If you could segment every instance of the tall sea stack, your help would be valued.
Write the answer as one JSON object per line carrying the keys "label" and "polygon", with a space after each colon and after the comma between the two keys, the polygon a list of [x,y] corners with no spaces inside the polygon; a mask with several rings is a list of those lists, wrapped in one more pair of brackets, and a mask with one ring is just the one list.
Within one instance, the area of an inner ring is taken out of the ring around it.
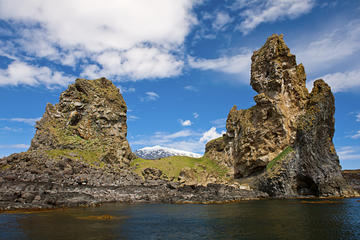
{"label": "tall sea stack", "polygon": [[258,94],[254,98],[256,105],[246,110],[237,110],[236,105],[232,108],[228,116],[226,126],[227,132],[223,137],[209,142],[206,146],[206,155],[232,168],[234,172],[234,178],[242,180],[247,179],[254,187],[266,192],[271,196],[295,196],[304,195],[327,196],[344,196],[351,193],[342,176],[339,161],[332,140],[334,133],[334,97],[329,86],[321,79],[314,82],[313,90],[310,94],[306,87],[306,77],[304,68],[302,64],[297,65],[295,56],[290,51],[283,40],[283,36],[275,34],[268,38],[263,47],[253,53],[252,59],[250,84]]}

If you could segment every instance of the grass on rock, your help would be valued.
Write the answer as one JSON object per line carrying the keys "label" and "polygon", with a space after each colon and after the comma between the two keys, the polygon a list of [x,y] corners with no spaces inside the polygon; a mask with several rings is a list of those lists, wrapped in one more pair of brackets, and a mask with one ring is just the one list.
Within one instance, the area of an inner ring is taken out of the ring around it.
{"label": "grass on rock", "polygon": [[134,172],[141,176],[142,176],[141,172],[147,168],[156,168],[160,170],[164,173],[170,178],[174,177],[176,181],[182,169],[186,168],[186,167],[198,170],[198,173],[205,169],[209,173],[211,173],[222,178],[225,177],[228,170],[224,167],[219,165],[211,159],[204,157],[199,158],[195,158],[183,156],[173,156],[155,160],[149,160],[140,158],[136,159],[131,162],[131,166],[135,168]]}
{"label": "grass on rock", "polygon": [[53,150],[46,151],[48,155],[55,158],[66,157],[67,157],[74,160],[81,161],[87,163],[91,166],[98,168],[103,168],[105,164],[105,163],[99,160],[101,152],[97,151],[74,150],[68,149],[53,149]]}
{"label": "grass on rock", "polygon": [[277,156],[271,161],[267,164],[266,169],[269,170],[279,161],[283,159],[290,153],[294,151],[292,147],[290,146],[287,147]]}

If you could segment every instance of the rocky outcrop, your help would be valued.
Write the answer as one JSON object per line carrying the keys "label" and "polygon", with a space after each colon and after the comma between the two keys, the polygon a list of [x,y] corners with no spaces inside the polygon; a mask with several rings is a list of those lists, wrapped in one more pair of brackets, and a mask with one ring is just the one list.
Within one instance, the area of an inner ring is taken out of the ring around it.
{"label": "rocky outcrop", "polygon": [[[48,104],[42,119],[36,123],[36,133],[27,152],[11,155],[0,160],[0,202],[6,202],[43,205],[58,205],[61,201],[65,204],[79,204],[84,201],[89,202],[101,188],[118,186],[139,185],[144,181],[129,169],[129,163],[135,156],[132,152],[126,138],[127,133],[126,116],[127,107],[117,87],[109,80],[102,78],[93,80],[78,79],[61,94],[59,102],[54,105]],[[105,201],[109,197],[104,195],[101,199]],[[84,186],[88,187],[86,191],[81,190]]]}
{"label": "rocky outcrop", "polygon": [[319,196],[354,196],[354,192],[347,184],[341,173],[341,168],[332,140],[334,133],[334,97],[329,86],[322,80],[315,81],[313,90],[310,94],[305,86],[306,75],[303,66],[296,64],[295,56],[290,53],[281,36],[272,35],[262,48],[253,53],[251,71],[251,85],[258,94],[254,98],[256,105],[246,110],[231,109],[226,124],[227,131],[223,137],[213,140],[206,145],[205,159],[212,159],[208,166],[191,161],[190,168],[182,167],[178,176],[153,167],[151,163],[136,174],[135,156],[131,151],[126,138],[127,133],[126,116],[127,107],[119,91],[112,82],[104,78],[93,80],[78,79],[61,94],[59,103],[54,105],[48,104],[42,119],[36,125],[36,133],[27,152],[16,154],[0,159],[0,209],[36,207],[53,207],[86,205],[112,201],[135,202],[201,202],[230,201],[253,198],[274,197],[293,197],[306,195]]}
{"label": "rocky outcrop", "polygon": [[37,122],[36,127],[37,131],[31,143],[29,151],[35,151],[44,150],[51,154],[61,151],[65,153],[69,151],[74,151],[79,152],[86,151],[86,154],[92,154],[103,163],[115,163],[124,166],[128,166],[131,159],[135,157],[132,152],[126,138],[127,134],[126,114],[127,110],[126,104],[117,87],[109,80],[103,78],[94,80],[77,79],[74,84],[70,85],[67,90],[62,93],[58,104],[54,105],[48,104],[41,120]]}
{"label": "rocky outcrop", "polygon": [[16,154],[0,159],[0,209],[25,208],[44,208],[86,205],[112,201],[133,202],[175,202],[194,201],[198,202],[217,201],[230,201],[239,199],[263,197],[268,195],[264,193],[251,191],[221,184],[206,184],[209,186],[199,186],[196,182],[181,184],[174,177],[170,178],[160,170],[155,168],[147,168],[139,175],[135,174],[129,163],[135,158],[126,139],[127,132],[126,117],[127,107],[119,91],[110,80],[102,78],[94,80],[78,79],[61,94],[59,102],[54,105],[48,104],[41,120],[36,123],[36,133],[27,152]]}
{"label": "rocky outcrop", "polygon": [[283,39],[282,35],[273,35],[267,39],[263,47],[254,53],[252,57],[251,74],[251,85],[258,94],[254,98],[256,105],[246,110],[237,110],[236,105],[232,108],[228,116],[226,125],[227,131],[223,137],[207,143],[205,155],[234,168],[234,178],[238,179],[251,178],[253,188],[257,188],[273,196],[293,196],[304,195],[327,196],[343,196],[352,194],[352,190],[348,187],[342,176],[338,158],[332,140],[334,133],[334,97],[329,86],[322,80],[315,81],[313,90],[310,94],[305,85],[306,77],[302,64],[297,65],[295,56],[291,54]]}
{"label": "rocky outcrop", "polygon": [[358,170],[344,170],[343,169],[342,174],[349,185],[360,194],[360,169],[356,169]]}

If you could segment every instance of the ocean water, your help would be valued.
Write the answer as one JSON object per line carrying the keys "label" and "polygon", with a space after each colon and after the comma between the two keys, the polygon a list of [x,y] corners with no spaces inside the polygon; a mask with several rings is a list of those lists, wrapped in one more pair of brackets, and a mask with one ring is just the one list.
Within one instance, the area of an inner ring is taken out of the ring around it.
{"label": "ocean water", "polygon": [[[198,204],[108,204],[95,208],[83,208],[19,214],[0,214],[0,239],[41,240],[73,239],[86,240],[131,239],[256,239],[292,239],[299,239],[303,240],[310,239],[337,239],[342,240],[353,239],[360,240],[360,204],[359,199],[340,199],[329,201],[305,200],[258,200],[227,204],[204,205]],[[109,214],[112,219],[106,219]]]}

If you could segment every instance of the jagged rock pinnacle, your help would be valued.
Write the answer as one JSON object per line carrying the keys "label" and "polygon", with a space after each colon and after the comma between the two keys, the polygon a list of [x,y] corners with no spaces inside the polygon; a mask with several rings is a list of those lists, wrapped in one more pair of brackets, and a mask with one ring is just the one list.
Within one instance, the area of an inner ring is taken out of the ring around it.
{"label": "jagged rock pinnacle", "polygon": [[306,87],[306,74],[302,64],[297,65],[295,55],[291,54],[283,39],[283,36],[274,34],[268,38],[263,47],[253,53],[252,59],[250,84],[258,94],[254,98],[256,105],[247,110],[238,110],[234,106],[229,113],[226,126],[227,130],[226,135],[207,144],[205,155],[223,164],[233,168],[235,178],[241,179],[245,177],[260,176],[253,183],[255,187],[267,192],[271,195],[288,196],[304,195],[308,194],[317,195],[339,195],[346,194],[346,185],[341,175],[339,161],[332,140],[334,129],[334,98],[328,85],[322,80],[315,81],[314,88],[310,94]]}
{"label": "jagged rock pinnacle", "polygon": [[133,157],[131,150],[126,138],[127,134],[126,114],[127,110],[125,102],[118,89],[111,81],[104,78],[94,80],[78,79],[63,92],[60,97],[59,103],[55,105],[47,104],[45,112],[41,120],[37,123],[36,127],[37,131],[31,143],[30,151],[36,150],[75,149],[79,151],[89,151],[95,153],[104,163],[116,163],[127,164]]}

